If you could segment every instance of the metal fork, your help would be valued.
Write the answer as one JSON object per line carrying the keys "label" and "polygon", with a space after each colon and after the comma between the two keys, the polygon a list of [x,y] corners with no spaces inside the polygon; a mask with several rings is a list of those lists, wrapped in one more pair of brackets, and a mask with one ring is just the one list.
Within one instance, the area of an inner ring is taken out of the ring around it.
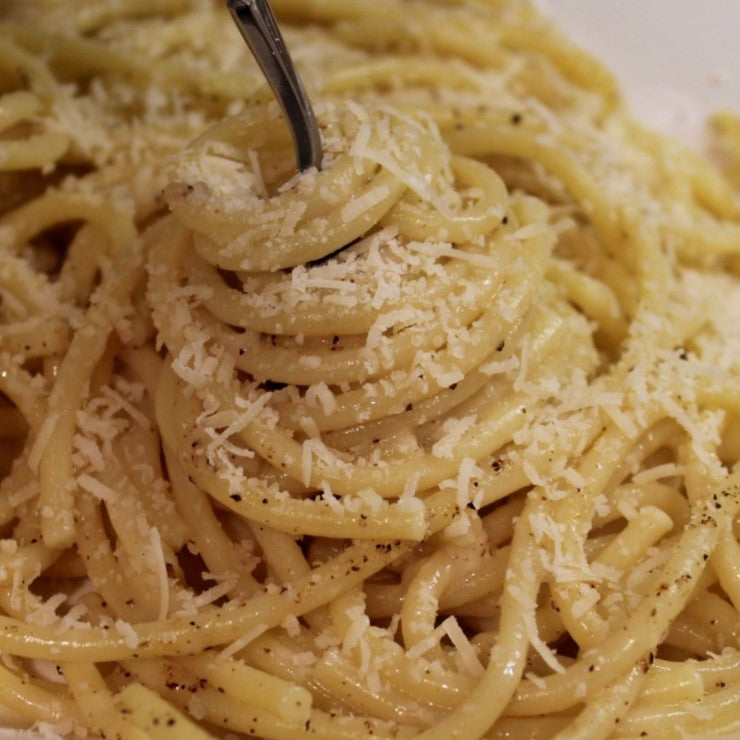
{"label": "metal fork", "polygon": [[312,107],[286,46],[274,15],[267,0],[227,0],[227,8],[263,72],[284,113],[290,128],[294,144],[298,169],[302,171],[312,167],[320,169],[323,155],[320,135]]}

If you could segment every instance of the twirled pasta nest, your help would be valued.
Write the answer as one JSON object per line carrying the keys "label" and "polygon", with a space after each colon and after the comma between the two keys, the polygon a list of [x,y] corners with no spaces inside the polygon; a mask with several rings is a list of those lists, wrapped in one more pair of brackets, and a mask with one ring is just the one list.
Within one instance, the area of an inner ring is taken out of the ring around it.
{"label": "twirled pasta nest", "polygon": [[[158,419],[167,443],[197,482],[229,509],[292,533],[330,536],[339,527],[349,537],[422,539],[428,532],[428,516],[420,501],[437,491],[437,499],[461,518],[468,503],[478,508],[495,500],[503,450],[549,396],[522,393],[524,383],[559,383],[577,369],[587,376],[597,363],[587,324],[543,281],[555,235],[546,205],[523,195],[512,197],[494,170],[474,160],[449,154],[433,125],[388,110],[353,107],[331,107],[321,125],[331,148],[325,168],[280,185],[281,171],[270,158],[264,172],[259,160],[275,152],[278,163],[290,156],[286,143],[268,135],[266,121],[237,119],[215,127],[194,144],[175,170],[191,177],[167,188],[172,237],[159,238],[150,263],[150,298],[160,339],[172,357],[158,405]],[[572,364],[555,373],[541,371],[558,345],[569,348]],[[467,481],[455,481],[461,468],[468,467]]]}

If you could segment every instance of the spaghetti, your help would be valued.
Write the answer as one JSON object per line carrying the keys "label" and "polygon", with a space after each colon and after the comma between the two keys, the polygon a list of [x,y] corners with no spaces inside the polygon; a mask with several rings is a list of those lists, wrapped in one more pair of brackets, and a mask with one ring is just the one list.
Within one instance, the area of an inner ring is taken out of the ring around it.
{"label": "spaghetti", "polygon": [[740,214],[738,121],[725,113],[714,122],[729,162],[725,173],[631,120],[607,71],[573,45],[527,4],[502,0],[275,0],[275,8],[316,110],[325,150],[323,168],[296,174],[288,128],[222,6],[202,0],[50,1],[6,4],[0,36],[0,650],[0,703],[3,725],[124,738],[255,735],[266,738],[671,736],[737,732],[740,694],[738,498],[740,494]]}

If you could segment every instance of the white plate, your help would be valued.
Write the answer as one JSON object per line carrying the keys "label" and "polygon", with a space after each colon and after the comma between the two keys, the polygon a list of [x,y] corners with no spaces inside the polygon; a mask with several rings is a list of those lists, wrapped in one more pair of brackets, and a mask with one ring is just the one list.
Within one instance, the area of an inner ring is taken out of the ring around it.
{"label": "white plate", "polygon": [[604,62],[621,83],[632,109],[641,120],[698,148],[702,147],[704,123],[707,114],[720,109],[731,109],[740,114],[740,3],[736,0],[554,0],[538,0],[538,5],[553,18],[569,36]]}

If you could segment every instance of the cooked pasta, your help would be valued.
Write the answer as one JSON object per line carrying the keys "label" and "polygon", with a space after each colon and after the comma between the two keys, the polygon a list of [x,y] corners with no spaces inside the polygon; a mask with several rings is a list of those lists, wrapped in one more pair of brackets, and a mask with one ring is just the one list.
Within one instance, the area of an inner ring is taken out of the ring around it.
{"label": "cooked pasta", "polygon": [[740,731],[740,521],[740,152],[738,118],[723,112],[713,123],[724,159],[716,166],[633,121],[610,74],[525,3],[501,0],[274,0],[283,31],[314,105],[325,149],[322,168],[296,173],[289,128],[221,2],[201,0],[39,0],[2,5],[0,46],[0,724],[50,733],[129,738],[255,735],[263,738],[454,737],[568,737],[720,735]]}

